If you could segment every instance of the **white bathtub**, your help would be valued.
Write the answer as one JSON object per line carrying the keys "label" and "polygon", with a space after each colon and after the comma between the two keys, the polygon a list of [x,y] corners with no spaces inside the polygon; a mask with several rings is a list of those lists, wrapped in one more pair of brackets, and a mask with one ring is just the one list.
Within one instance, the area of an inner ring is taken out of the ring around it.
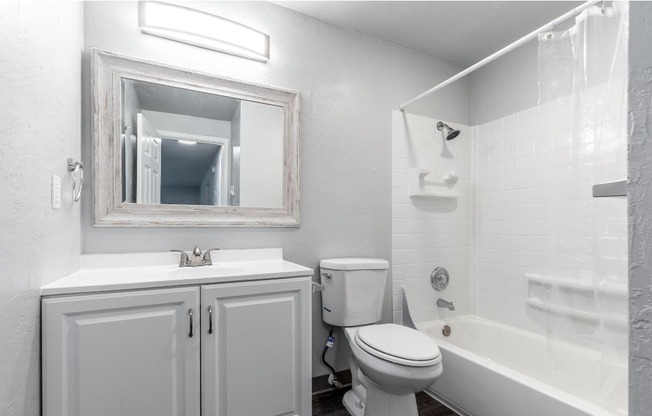
{"label": "white bathtub", "polygon": [[[556,341],[552,350],[545,337],[472,315],[467,315],[443,320],[416,323],[417,329],[435,339],[442,353],[444,370],[443,375],[426,391],[463,415],[484,416],[615,416],[627,415],[627,370],[625,360],[606,360],[596,351]],[[443,325],[449,325],[453,332],[448,338],[442,335]],[[609,374],[609,382],[602,382],[601,371]],[[550,359],[550,350],[555,358]]]}

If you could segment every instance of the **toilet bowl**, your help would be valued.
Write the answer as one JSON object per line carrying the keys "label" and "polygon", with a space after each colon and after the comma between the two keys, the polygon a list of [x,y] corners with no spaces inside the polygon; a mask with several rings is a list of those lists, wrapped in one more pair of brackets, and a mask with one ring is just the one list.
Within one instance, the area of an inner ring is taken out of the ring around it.
{"label": "toilet bowl", "polygon": [[443,371],[439,349],[432,339],[413,329],[393,324],[384,324],[347,328],[343,330],[352,352],[350,366],[353,377],[351,391],[346,393],[343,401],[349,413],[355,416],[417,416],[415,393],[423,390],[430,386]]}
{"label": "toilet bowl", "polygon": [[325,286],[322,296],[323,318],[325,322],[342,329],[352,352],[349,362],[352,375],[352,389],[344,395],[343,403],[352,416],[418,416],[415,393],[428,388],[443,371],[440,352],[435,342],[429,337],[413,329],[394,324],[376,324],[380,319],[388,265],[385,260],[373,259],[331,259],[320,262],[321,283]]}

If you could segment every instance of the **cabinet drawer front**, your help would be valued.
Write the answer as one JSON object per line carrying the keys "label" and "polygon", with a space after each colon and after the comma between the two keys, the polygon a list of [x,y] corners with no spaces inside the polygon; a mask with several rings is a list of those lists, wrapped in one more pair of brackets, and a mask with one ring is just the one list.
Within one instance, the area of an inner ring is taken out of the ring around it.
{"label": "cabinet drawer front", "polygon": [[[190,288],[155,290],[54,298],[47,298],[42,301],[43,311],[42,333],[43,337],[43,410],[46,416],[199,416],[200,387],[199,340],[199,288]],[[194,335],[190,338],[191,308],[193,312]]]}
{"label": "cabinet drawer front", "polygon": [[[284,279],[262,282],[252,282],[207,286],[202,287],[202,344],[203,416],[243,416],[310,415],[310,335],[310,279],[297,279]],[[212,310],[212,329],[208,313],[209,306]]]}

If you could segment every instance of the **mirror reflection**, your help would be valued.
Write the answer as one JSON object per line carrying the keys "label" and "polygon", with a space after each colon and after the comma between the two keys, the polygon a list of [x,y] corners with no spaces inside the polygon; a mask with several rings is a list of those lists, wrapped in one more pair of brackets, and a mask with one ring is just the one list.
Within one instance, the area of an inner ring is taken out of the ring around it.
{"label": "mirror reflection", "polygon": [[123,183],[123,202],[143,204],[169,204],[262,207],[278,208],[283,206],[284,111],[282,107],[193,90],[122,78],[122,134],[121,138]]}

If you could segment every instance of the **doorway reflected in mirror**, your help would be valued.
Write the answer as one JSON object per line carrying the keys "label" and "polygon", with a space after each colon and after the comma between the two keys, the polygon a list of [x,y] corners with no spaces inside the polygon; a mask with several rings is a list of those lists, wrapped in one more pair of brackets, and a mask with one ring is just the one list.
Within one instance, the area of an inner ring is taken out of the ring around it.
{"label": "doorway reflected in mirror", "polygon": [[283,158],[284,116],[282,107],[165,85],[122,78],[122,117],[124,134],[122,136],[123,202],[143,204],[167,204],[262,207],[283,207]]}

